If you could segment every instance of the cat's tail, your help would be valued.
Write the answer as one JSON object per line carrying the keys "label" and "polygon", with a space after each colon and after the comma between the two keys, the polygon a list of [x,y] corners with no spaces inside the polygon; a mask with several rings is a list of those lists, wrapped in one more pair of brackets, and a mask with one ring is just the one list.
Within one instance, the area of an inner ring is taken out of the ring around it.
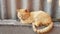
{"label": "cat's tail", "polygon": [[42,29],[37,29],[34,24],[32,24],[33,28],[34,31],[38,33],[45,33],[49,31],[53,28],[53,23],[50,23],[48,26]]}

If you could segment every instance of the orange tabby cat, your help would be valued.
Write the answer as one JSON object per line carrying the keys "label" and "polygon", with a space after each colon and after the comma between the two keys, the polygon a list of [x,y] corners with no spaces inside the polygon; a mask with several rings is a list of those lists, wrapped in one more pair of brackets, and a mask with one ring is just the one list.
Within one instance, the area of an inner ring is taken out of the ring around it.
{"label": "orange tabby cat", "polygon": [[[44,33],[44,32],[48,32],[49,30],[52,29],[53,26],[53,23],[51,17],[46,13],[44,11],[41,11],[41,10],[40,11],[33,11],[33,12],[30,12],[29,10],[26,9],[19,9],[17,11],[19,13],[17,15],[18,17],[21,20],[22,23],[24,23],[24,24],[29,24],[32,23],[33,30],[38,33]],[[36,27],[39,27],[39,26],[44,25],[44,26],[47,26],[46,28],[43,28],[43,29],[38,29]],[[35,26],[36,26],[36,27]]]}
{"label": "orange tabby cat", "polygon": [[29,10],[23,9],[18,9],[17,11],[18,15],[17,13],[18,18],[21,20],[21,23],[26,24],[32,23],[34,21],[31,14],[30,14]]}

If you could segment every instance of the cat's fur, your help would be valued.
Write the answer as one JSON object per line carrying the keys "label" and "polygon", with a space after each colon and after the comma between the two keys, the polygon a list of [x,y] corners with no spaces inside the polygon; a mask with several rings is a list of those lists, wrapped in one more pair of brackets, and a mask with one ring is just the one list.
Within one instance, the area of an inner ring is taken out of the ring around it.
{"label": "cat's fur", "polygon": [[[22,23],[27,24],[33,23],[37,26],[44,25],[44,26],[48,26],[48,27],[42,30],[47,31],[51,29],[53,25],[52,19],[51,18],[48,14],[43,11],[39,10],[41,11],[36,11],[30,12],[29,10],[25,9],[18,9],[17,12],[18,14],[17,15],[19,19],[20,19]],[[50,24],[52,26],[49,26]],[[33,28],[34,28],[34,27],[33,26]]]}
{"label": "cat's fur", "polygon": [[20,19],[22,23],[26,23],[26,24],[30,23],[35,22],[37,26],[37,23],[36,22],[44,24],[46,24],[46,25],[52,22],[51,17],[46,13],[42,11],[36,11],[30,12],[29,10],[23,9],[19,9],[17,10],[18,14],[17,14],[19,19]]}
{"label": "cat's fur", "polygon": [[30,13],[29,10],[23,9],[18,9],[17,12],[18,14],[17,15],[21,22],[21,23],[25,24],[29,24],[33,22],[34,20],[33,21],[33,17]]}

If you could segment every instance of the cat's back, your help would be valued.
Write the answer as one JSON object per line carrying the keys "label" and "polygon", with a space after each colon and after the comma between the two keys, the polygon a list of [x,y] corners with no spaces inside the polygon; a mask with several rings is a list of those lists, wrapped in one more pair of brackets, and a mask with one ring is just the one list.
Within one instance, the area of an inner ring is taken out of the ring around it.
{"label": "cat's back", "polygon": [[40,11],[32,11],[31,14],[32,15],[35,17],[40,14]]}
{"label": "cat's back", "polygon": [[51,22],[51,18],[49,14],[43,11],[35,11],[33,12],[32,13],[32,14],[35,20],[36,19],[37,21],[41,21],[43,24],[50,23]]}
{"label": "cat's back", "polygon": [[32,10],[31,15],[35,16],[34,17],[43,15],[48,16],[48,14],[43,11],[39,10],[41,11],[33,11]]}

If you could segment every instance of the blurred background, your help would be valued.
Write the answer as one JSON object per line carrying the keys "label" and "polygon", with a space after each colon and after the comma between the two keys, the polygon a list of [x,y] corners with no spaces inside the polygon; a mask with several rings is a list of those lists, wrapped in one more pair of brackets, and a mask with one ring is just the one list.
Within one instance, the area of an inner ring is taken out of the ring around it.
{"label": "blurred background", "polygon": [[[51,31],[46,34],[60,34],[60,22],[57,21],[60,21],[60,0],[0,0],[0,34],[37,34],[37,33],[33,31],[32,27],[28,25],[29,26],[24,25],[20,23],[18,18],[17,17],[17,11],[15,10],[20,9],[25,9],[26,8],[30,10],[31,11],[43,10],[44,11],[48,13],[49,15],[50,13],[50,15],[53,19],[55,21],[54,24],[54,29],[53,27],[52,31]],[[18,25],[20,26],[15,26]],[[10,21],[10,19],[11,19],[11,20]],[[2,26],[1,27],[1,25],[2,25]],[[9,25],[10,25],[10,26],[9,27]]]}
{"label": "blurred background", "polygon": [[21,9],[24,8],[22,9],[26,8],[32,11],[35,10],[33,11],[42,10],[46,12],[51,15],[52,18],[55,19],[60,19],[60,0],[0,0],[0,18],[1,20],[6,19],[10,19],[17,20],[18,18],[17,19],[17,14],[16,10],[19,9]]}

